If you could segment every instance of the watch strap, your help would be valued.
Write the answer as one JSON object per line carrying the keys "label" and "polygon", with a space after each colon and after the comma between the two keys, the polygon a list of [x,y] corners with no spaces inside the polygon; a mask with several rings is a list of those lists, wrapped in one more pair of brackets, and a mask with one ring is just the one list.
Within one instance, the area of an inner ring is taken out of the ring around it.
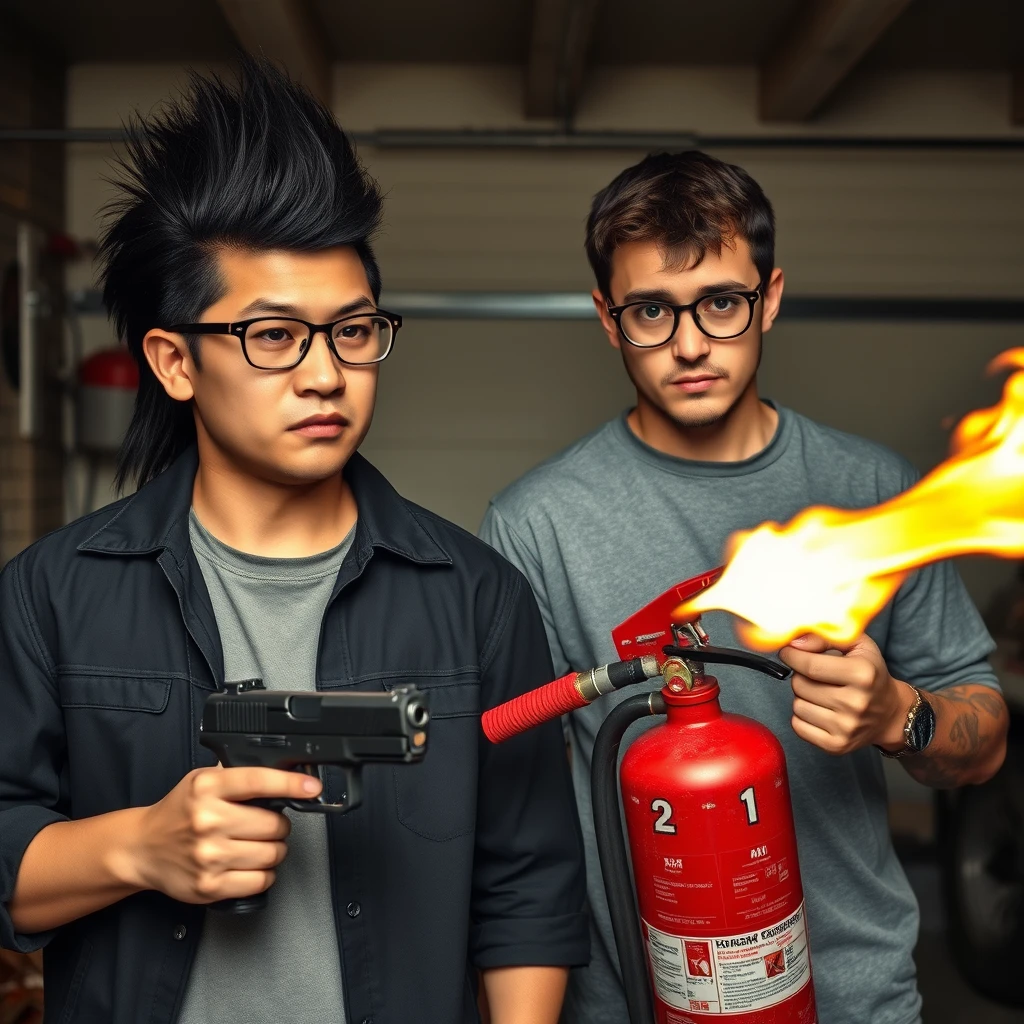
{"label": "watch strap", "polygon": [[876,747],[883,756],[889,758],[897,759],[910,754],[920,753],[930,742],[934,734],[934,722],[932,726],[932,730],[924,744],[919,746],[914,740],[914,726],[921,714],[933,716],[931,706],[919,688],[913,687],[916,697],[914,702],[908,712],[903,730],[904,742],[903,747],[896,751],[888,751],[880,747]]}

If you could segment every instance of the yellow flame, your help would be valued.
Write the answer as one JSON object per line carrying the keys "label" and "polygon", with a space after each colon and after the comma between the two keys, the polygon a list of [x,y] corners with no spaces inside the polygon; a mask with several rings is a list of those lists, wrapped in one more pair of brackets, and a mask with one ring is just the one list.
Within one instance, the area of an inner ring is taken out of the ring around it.
{"label": "yellow flame", "polygon": [[911,489],[876,507],[853,511],[824,507],[809,507],[784,526],[771,522],[732,535],[727,546],[728,563],[720,580],[675,610],[677,622],[713,609],[730,611],[746,621],[737,626],[744,643],[760,650],[776,649],[802,633],[814,633],[840,644],[852,642],[893,595],[910,570],[951,556],[982,553],[1004,557],[1024,555],[1024,371],[1024,347],[1003,352],[989,366],[989,373],[1013,368],[998,405],[970,413],[958,426],[951,441],[952,455]]}

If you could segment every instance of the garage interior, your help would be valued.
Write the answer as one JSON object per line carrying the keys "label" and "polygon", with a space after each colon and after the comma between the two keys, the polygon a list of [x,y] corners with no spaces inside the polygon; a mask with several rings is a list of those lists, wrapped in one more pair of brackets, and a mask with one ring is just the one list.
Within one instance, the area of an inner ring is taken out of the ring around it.
{"label": "garage interior", "polygon": [[[765,343],[760,393],[831,426],[882,442],[926,472],[946,455],[950,426],[970,410],[994,404],[1001,382],[984,374],[993,356],[1022,342],[1024,296],[1024,7],[1013,0],[721,0],[525,0],[341,3],[331,0],[182,0],[152,5],[123,0],[0,0],[0,271],[4,272],[0,329],[0,565],[41,535],[112,499],[114,437],[93,420],[84,367],[117,344],[98,298],[92,256],[108,191],[104,178],[129,113],[151,111],[183,84],[188,68],[226,70],[242,48],[278,60],[331,106],[386,192],[385,230],[376,244],[385,284],[381,305],[406,317],[398,348],[383,369],[375,422],[362,450],[405,495],[474,532],[493,493],[629,405],[631,389],[593,314],[582,230],[590,198],[622,168],[655,150],[700,148],[747,168],[773,200],[778,222],[777,260],[788,281],[781,316]],[[922,928],[917,957],[926,1024],[1007,1024],[1024,1019],[1017,978],[995,977],[1024,946],[1024,816],[1020,768],[1012,753],[1006,770],[965,810],[958,795],[938,800],[888,761],[893,832],[921,902]],[[1001,646],[993,659],[1012,706],[1024,710],[1024,576],[1013,562],[970,557],[959,568]],[[0,1024],[40,1021],[40,960],[0,954]],[[969,821],[971,844],[950,838]]]}

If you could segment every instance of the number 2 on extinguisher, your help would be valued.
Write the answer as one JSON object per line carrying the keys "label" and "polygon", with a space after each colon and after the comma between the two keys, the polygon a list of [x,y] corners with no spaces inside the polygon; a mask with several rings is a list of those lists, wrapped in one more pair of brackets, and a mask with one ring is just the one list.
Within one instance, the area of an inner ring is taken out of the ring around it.
{"label": "number 2 on extinguisher", "polygon": [[677,831],[676,825],[671,821],[673,810],[669,802],[663,799],[654,799],[651,804],[651,811],[659,815],[654,823],[653,828],[655,833],[676,835]]}
{"label": "number 2 on extinguisher", "polygon": [[750,786],[739,793],[739,799],[745,806],[747,816],[748,824],[756,824],[759,820],[757,807],[755,797],[754,787]]}

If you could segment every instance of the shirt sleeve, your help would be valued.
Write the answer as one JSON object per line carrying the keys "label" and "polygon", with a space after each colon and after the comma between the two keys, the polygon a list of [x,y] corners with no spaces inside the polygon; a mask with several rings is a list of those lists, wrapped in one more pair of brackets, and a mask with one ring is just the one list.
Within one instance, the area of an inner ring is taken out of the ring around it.
{"label": "shirt sleeve", "polygon": [[916,571],[902,584],[895,597],[888,635],[882,647],[888,668],[892,675],[924,690],[935,691],[958,684],[975,683],[999,689],[997,677],[987,658],[996,646],[986,628],[953,563],[947,560]]}
{"label": "shirt sleeve", "polygon": [[[947,559],[921,568],[910,574],[895,594],[888,632],[880,644],[889,671],[895,677],[927,691],[937,691],[957,684],[976,683],[1000,690],[998,679],[987,658],[996,647],[952,560]],[[906,491],[918,482],[920,475],[909,463],[903,463],[900,473],[899,493]]]}
{"label": "shirt sleeve", "polygon": [[[472,961],[480,968],[535,965],[574,966],[589,962],[589,929],[584,911],[585,885],[582,839],[560,723],[551,721],[498,745],[482,739],[480,748],[476,846],[473,875],[470,945]],[[486,709],[553,679],[542,621],[529,587],[519,572],[510,571],[501,610],[483,658],[481,689]]]}
{"label": "shirt sleeve", "polygon": [[8,911],[24,852],[40,830],[50,824],[68,819],[56,809],[60,799],[60,772],[64,742],[63,720],[51,662],[21,585],[22,562],[15,557],[0,575],[0,947],[27,953],[43,947],[55,933],[49,932],[27,935],[16,933]]}
{"label": "shirt sleeve", "polygon": [[534,549],[514,528],[492,502],[488,508],[479,531],[479,537],[500,553],[525,576],[529,583],[541,615],[550,652],[555,676],[559,677],[569,672],[572,667],[562,648],[556,627],[544,575],[540,561]]}

